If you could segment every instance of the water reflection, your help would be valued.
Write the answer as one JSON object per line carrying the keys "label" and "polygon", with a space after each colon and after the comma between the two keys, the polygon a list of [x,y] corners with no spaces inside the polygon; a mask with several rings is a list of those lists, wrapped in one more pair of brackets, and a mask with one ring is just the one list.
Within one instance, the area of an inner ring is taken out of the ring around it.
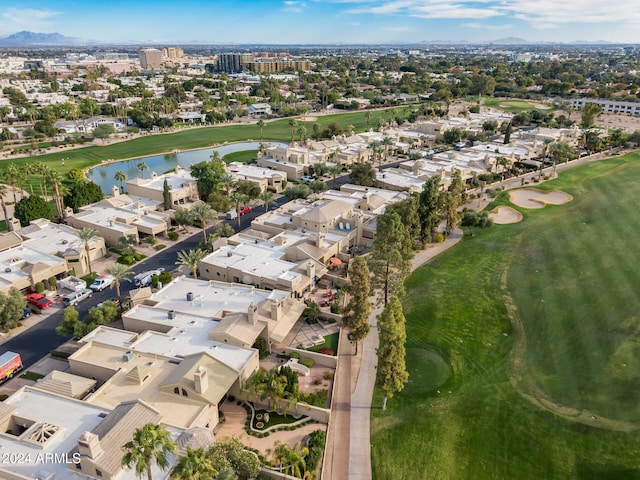
{"label": "water reflection", "polygon": [[[259,142],[239,142],[218,147],[180,152],[174,152],[129,160],[120,161],[94,167],[87,173],[87,177],[99,185],[104,193],[110,194],[113,186],[119,184],[114,178],[115,173],[120,171],[124,172],[128,179],[132,178],[141,177],[141,171],[136,166],[143,161],[149,168],[144,177],[149,178],[150,172],[161,174],[173,169],[178,165],[186,168],[195,163],[210,160],[216,150],[222,158],[226,154],[242,151],[259,149]],[[269,142],[268,145],[287,145],[276,142]]]}

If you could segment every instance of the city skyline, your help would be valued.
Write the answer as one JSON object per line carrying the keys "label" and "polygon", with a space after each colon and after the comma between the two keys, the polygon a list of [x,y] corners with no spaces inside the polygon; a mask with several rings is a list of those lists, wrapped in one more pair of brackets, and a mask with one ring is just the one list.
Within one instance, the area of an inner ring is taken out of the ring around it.
{"label": "city skyline", "polygon": [[630,0],[621,0],[616,9],[592,0],[576,0],[563,4],[548,0],[476,0],[289,0],[274,2],[262,0],[240,0],[232,2],[206,2],[186,0],[178,4],[164,0],[132,2],[117,0],[80,3],[76,0],[57,0],[51,3],[40,0],[3,0],[0,4],[0,37],[24,30],[42,33],[59,33],[65,36],[107,43],[141,43],[216,44],[236,43],[245,44],[351,44],[414,43],[436,41],[485,42],[507,37],[516,37],[532,43],[547,42],[605,41],[619,43],[640,43],[640,3]]}

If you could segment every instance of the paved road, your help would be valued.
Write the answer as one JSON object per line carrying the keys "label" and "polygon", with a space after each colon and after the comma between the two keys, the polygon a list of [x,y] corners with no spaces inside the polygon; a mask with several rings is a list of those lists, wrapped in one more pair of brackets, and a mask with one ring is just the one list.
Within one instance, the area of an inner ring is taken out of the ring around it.
{"label": "paved road", "polygon": [[[20,354],[26,370],[50,352],[69,340],[70,337],[58,335],[55,330],[62,320],[63,310],[62,306],[56,304],[45,311],[46,317],[28,329],[9,339],[0,346],[0,351],[12,351]],[[202,241],[202,230],[191,226],[190,230],[191,235],[178,243],[159,252],[132,267],[133,275],[162,267],[166,270],[171,271],[177,268],[176,263],[177,251],[195,249]],[[86,315],[89,309],[101,302],[115,297],[115,291],[109,288],[101,292],[95,292],[92,297],[82,302],[76,307],[80,314],[80,318]],[[263,206],[256,209],[242,216],[239,229],[237,220],[225,221],[237,231],[248,228],[254,218],[264,213]],[[136,287],[131,282],[123,282],[120,290],[123,294]],[[272,202],[280,206],[288,201],[284,196]],[[207,228],[207,233],[213,233],[214,227]]]}

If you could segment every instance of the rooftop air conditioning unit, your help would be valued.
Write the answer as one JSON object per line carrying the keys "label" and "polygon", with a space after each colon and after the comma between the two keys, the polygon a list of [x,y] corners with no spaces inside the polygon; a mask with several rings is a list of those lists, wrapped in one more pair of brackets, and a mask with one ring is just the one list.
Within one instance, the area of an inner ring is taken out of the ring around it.
{"label": "rooftop air conditioning unit", "polygon": [[123,362],[129,362],[133,357],[133,352],[131,351],[127,351],[123,354],[122,358]]}
{"label": "rooftop air conditioning unit", "polygon": [[173,319],[175,318],[175,314],[174,310],[169,310],[168,313],[168,319]]}
{"label": "rooftop air conditioning unit", "polygon": [[68,244],[68,240],[64,239],[60,242],[64,245]]}
{"label": "rooftop air conditioning unit", "polygon": [[12,271],[10,267],[6,267],[5,269],[5,273],[10,273]]}
{"label": "rooftop air conditioning unit", "polygon": [[193,293],[191,292],[187,292],[186,297],[187,301],[193,301]]}
{"label": "rooftop air conditioning unit", "polygon": [[230,251],[228,251],[227,254],[228,257],[231,257],[232,256],[232,252]]}

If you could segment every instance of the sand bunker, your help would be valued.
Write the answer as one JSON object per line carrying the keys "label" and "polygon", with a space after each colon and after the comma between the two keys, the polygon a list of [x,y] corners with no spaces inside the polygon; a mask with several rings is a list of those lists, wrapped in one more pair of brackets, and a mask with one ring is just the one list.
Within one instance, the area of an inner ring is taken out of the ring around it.
{"label": "sand bunker", "polygon": [[510,201],[516,205],[523,208],[534,209],[544,208],[547,204],[558,205],[567,203],[573,199],[573,197],[565,192],[557,191],[550,191],[548,192],[535,189],[518,189],[510,192]]}
{"label": "sand bunker", "polygon": [[521,213],[515,210],[510,207],[504,206],[500,206],[495,209],[489,213],[489,218],[491,218],[495,224],[511,224],[519,222],[524,218]]}

